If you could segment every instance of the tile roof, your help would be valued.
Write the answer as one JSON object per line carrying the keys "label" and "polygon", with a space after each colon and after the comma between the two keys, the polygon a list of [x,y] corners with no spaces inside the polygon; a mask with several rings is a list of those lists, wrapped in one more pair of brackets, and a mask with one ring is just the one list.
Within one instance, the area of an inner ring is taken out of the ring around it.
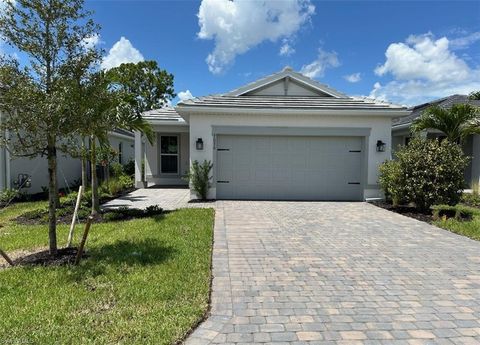
{"label": "tile roof", "polygon": [[406,109],[406,108],[388,103],[382,102],[367,98],[362,98],[344,97],[340,98],[330,97],[321,97],[281,96],[238,96],[216,95],[199,97],[183,101],[179,106],[184,107],[190,106],[219,107],[250,108],[267,108],[274,109],[278,108],[293,109],[308,109],[312,110],[321,109],[339,109],[343,110],[354,109],[382,110],[389,109]]}
{"label": "tile roof", "polygon": [[168,123],[185,124],[185,120],[176,112],[175,108],[171,107],[166,107],[158,109],[152,110],[142,113],[142,117],[148,121],[151,121]]}
{"label": "tile roof", "polygon": [[457,94],[442,98],[425,103],[415,106],[409,109],[412,111],[410,115],[405,117],[397,118],[393,119],[393,127],[409,124],[414,120],[420,116],[424,110],[430,106],[435,105],[444,108],[448,108],[455,104],[470,104],[480,106],[480,100],[470,100],[467,95],[462,95]]}

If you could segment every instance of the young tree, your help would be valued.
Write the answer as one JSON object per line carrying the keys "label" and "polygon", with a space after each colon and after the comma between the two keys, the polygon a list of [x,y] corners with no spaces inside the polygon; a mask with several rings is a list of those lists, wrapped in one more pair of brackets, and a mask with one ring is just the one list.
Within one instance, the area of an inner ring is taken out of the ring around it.
{"label": "young tree", "polygon": [[433,106],[426,109],[421,116],[414,121],[411,128],[413,132],[418,132],[429,129],[435,129],[443,132],[452,143],[459,143],[465,139],[468,135],[480,133],[480,112],[478,108],[468,104],[454,104],[451,108],[445,109],[438,106]]}
{"label": "young tree", "polygon": [[16,139],[9,144],[17,154],[29,156],[45,155],[48,161],[49,191],[49,248],[52,255],[57,253],[56,226],[56,201],[58,196],[57,181],[57,151],[60,141],[72,135],[75,130],[72,119],[63,101],[69,92],[68,75],[77,63],[85,60],[78,58],[90,55],[83,42],[96,34],[98,28],[90,18],[90,12],[83,10],[84,0],[17,0],[5,2],[3,10],[0,14],[0,35],[10,44],[29,58],[28,66],[22,70],[17,62],[3,61],[1,69],[0,80],[2,87],[2,104],[9,118],[3,123],[4,128],[14,133]]}

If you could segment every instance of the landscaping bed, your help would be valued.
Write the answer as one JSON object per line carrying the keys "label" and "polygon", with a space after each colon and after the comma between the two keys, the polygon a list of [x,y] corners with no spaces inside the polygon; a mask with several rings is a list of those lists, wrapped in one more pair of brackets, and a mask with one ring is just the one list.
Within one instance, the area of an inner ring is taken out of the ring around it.
{"label": "landscaping bed", "polygon": [[376,201],[371,203],[374,205],[383,208],[387,210],[401,214],[408,217],[416,219],[423,222],[432,223],[433,221],[433,215],[431,211],[427,212],[422,212],[411,206],[405,205],[394,207],[392,204],[385,201]]}
{"label": "landscaping bed", "polygon": [[[63,343],[142,344],[149,343],[169,345],[181,340],[204,315],[208,308],[211,276],[211,259],[214,213],[212,209],[183,209],[145,218],[92,224],[86,247],[87,259],[81,261],[78,267],[65,262],[50,266],[26,264],[38,262],[39,256],[46,255],[47,229],[46,225],[30,225],[18,224],[15,220],[20,214],[47,206],[44,202],[32,203],[18,203],[0,211],[0,246],[8,253],[19,253],[21,258],[11,255],[16,260],[23,260],[24,265],[0,270],[0,317],[4,325],[0,329],[0,343],[27,343],[42,344]],[[58,229],[59,246],[65,246],[69,225],[59,224]],[[82,226],[76,229],[74,245],[78,244],[83,231]],[[65,254],[70,258],[75,252]]]}

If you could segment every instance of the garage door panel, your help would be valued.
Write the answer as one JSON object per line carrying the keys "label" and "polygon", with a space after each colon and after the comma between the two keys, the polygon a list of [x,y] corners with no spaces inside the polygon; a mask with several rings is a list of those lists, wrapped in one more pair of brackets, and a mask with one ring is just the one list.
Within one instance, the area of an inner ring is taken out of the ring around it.
{"label": "garage door panel", "polygon": [[221,178],[229,183],[217,184],[217,198],[222,199],[255,199],[308,200],[360,200],[362,195],[362,186],[349,184],[349,182],[361,182],[362,170],[363,152],[349,152],[362,150],[362,139],[358,137],[301,137],[247,136],[219,135],[217,141],[219,150],[229,149],[229,151],[217,151],[217,181]]}

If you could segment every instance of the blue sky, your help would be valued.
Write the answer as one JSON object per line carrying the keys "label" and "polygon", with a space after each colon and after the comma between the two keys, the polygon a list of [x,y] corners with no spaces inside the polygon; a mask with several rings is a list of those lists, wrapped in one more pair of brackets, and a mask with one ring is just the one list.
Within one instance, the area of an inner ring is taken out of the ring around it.
{"label": "blue sky", "polygon": [[480,88],[480,1],[371,1],[319,1],[297,0],[267,1],[210,0],[196,1],[92,1],[86,1],[86,7],[95,11],[94,18],[102,27],[100,37],[94,41],[107,52],[103,67],[107,68],[121,62],[153,59],[175,76],[175,90],[183,97],[222,93],[281,69],[287,65],[337,89],[350,95],[371,96],[403,104],[413,104],[454,93],[464,93]]}

